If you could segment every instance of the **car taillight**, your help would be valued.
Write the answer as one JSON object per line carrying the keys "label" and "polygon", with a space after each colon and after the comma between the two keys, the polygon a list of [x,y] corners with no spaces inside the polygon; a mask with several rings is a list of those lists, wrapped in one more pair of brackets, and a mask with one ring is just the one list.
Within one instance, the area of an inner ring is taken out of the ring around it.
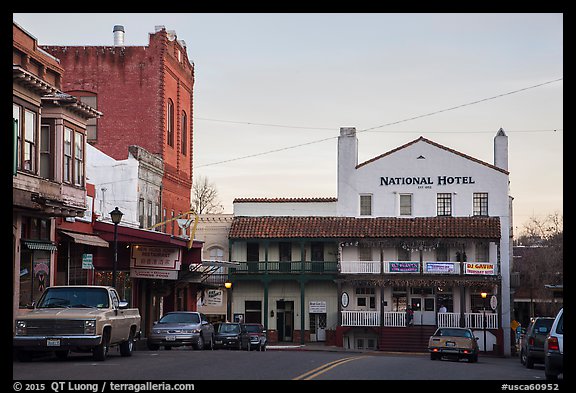
{"label": "car taillight", "polygon": [[557,337],[552,336],[548,338],[548,350],[553,351],[558,351],[560,350],[558,341]]}
{"label": "car taillight", "polygon": [[529,339],[529,343],[528,344],[532,346],[535,344],[535,340],[534,337],[530,337]]}

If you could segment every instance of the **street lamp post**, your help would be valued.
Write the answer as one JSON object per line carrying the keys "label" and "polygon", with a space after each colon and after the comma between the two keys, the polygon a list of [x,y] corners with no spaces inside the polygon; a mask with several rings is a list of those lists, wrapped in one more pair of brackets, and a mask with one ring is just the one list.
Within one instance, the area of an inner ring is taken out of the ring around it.
{"label": "street lamp post", "polygon": [[485,354],[487,350],[486,337],[487,321],[486,318],[486,304],[487,292],[483,292],[482,291],[481,296],[483,299],[483,328],[484,342],[483,346],[484,348],[484,352]]}
{"label": "street lamp post", "polygon": [[225,281],[224,285],[226,289],[227,304],[226,315],[226,320],[231,323],[231,293],[232,283],[229,279]]}
{"label": "street lamp post", "polygon": [[114,224],[114,249],[113,270],[112,283],[112,287],[116,288],[117,264],[118,253],[117,250],[117,231],[118,225],[122,219],[123,213],[116,206],[115,209],[109,213],[112,221]]}

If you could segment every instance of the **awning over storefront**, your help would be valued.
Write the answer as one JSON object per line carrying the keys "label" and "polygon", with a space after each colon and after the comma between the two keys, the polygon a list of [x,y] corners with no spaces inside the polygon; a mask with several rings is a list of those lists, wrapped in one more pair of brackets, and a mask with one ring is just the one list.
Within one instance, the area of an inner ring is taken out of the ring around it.
{"label": "awning over storefront", "polygon": [[62,230],[59,232],[73,239],[75,243],[79,243],[93,246],[102,247],[109,247],[109,243],[107,241],[96,235],[76,233],[73,232],[63,231]]}
{"label": "awning over storefront", "polygon": [[34,241],[22,241],[22,242],[28,249],[33,250],[55,251],[57,250],[57,246],[54,244],[50,242]]}

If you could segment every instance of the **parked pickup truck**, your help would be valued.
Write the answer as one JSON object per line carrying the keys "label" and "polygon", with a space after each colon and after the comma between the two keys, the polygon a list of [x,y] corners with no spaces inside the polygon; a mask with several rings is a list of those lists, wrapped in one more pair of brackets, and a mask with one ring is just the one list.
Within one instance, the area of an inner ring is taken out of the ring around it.
{"label": "parked pickup truck", "polygon": [[19,360],[28,362],[35,351],[54,351],[58,358],[65,359],[71,351],[78,352],[92,352],[94,359],[104,361],[111,346],[119,346],[121,356],[132,356],[134,341],[140,337],[140,327],[141,319],[138,309],[128,307],[127,302],[121,301],[116,290],[106,286],[53,286],[46,289],[33,310],[18,316],[15,321],[13,345]]}

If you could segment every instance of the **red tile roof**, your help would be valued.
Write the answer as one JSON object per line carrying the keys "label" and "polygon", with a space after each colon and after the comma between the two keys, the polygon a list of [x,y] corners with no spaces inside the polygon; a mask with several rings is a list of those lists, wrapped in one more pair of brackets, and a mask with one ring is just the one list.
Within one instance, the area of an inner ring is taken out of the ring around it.
{"label": "red tile roof", "polygon": [[416,238],[429,237],[454,238],[475,238],[498,239],[501,235],[499,217],[428,217],[406,218],[384,217],[369,218],[308,216],[304,217],[280,216],[250,217],[234,217],[229,233],[230,239],[285,238],[383,238],[406,237]]}

